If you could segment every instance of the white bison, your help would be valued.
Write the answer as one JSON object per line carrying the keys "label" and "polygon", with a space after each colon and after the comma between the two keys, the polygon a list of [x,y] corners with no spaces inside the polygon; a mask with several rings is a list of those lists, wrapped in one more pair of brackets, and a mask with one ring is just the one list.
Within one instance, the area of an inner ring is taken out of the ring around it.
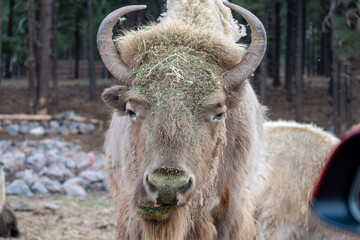
{"label": "white bison", "polygon": [[[114,109],[110,127],[106,136],[105,150],[107,159],[106,165],[112,197],[117,209],[117,239],[283,239],[304,239],[317,231],[308,222],[308,200],[320,171],[337,140],[314,127],[283,123],[265,123],[264,109],[258,101],[248,80],[262,60],[266,47],[266,35],[263,25],[252,13],[236,5],[216,0],[168,0],[168,10],[157,23],[129,32],[116,39],[112,40],[112,30],[118,19],[130,12],[143,9],[147,6],[128,6],[114,11],[103,20],[98,33],[98,46],[100,54],[107,68],[119,81],[119,85],[106,89],[103,94],[104,101]],[[252,42],[248,47],[235,43],[240,36],[238,25],[233,20],[230,8],[244,17],[250,26],[252,33]],[[307,144],[304,139],[312,140],[311,144]]]}

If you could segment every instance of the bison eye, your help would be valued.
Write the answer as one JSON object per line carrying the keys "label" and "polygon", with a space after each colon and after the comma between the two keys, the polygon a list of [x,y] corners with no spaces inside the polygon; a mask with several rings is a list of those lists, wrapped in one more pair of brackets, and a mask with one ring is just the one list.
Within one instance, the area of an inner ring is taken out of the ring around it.
{"label": "bison eye", "polygon": [[222,112],[214,116],[213,119],[215,121],[220,121],[223,117],[225,115],[225,111]]}
{"label": "bison eye", "polygon": [[135,120],[136,116],[136,113],[130,109],[128,108],[127,107],[126,112],[129,116],[130,118],[134,118]]}

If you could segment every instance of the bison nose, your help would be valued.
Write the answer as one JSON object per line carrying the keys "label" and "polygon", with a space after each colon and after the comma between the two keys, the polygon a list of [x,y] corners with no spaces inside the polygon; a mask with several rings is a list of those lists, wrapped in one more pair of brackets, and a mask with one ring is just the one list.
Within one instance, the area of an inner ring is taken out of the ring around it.
{"label": "bison nose", "polygon": [[163,167],[158,169],[147,175],[145,179],[145,183],[146,189],[149,195],[153,196],[156,200],[157,204],[164,204],[169,205],[184,204],[192,189],[194,181],[193,178],[187,175],[183,171],[173,168],[167,168]]}

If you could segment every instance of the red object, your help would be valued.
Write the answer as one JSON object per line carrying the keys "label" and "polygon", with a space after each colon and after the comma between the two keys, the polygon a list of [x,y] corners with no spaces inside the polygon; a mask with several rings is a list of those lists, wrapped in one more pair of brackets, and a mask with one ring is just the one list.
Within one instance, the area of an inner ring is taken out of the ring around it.
{"label": "red object", "polygon": [[[337,148],[335,149],[326,165],[315,189],[313,193],[313,198],[316,198],[318,194],[320,187],[323,181],[327,171],[333,160],[337,158],[339,154],[340,150],[346,142],[356,136],[360,136],[360,124],[356,125],[345,133],[340,137],[341,142]],[[360,149],[360,144],[359,147]]]}

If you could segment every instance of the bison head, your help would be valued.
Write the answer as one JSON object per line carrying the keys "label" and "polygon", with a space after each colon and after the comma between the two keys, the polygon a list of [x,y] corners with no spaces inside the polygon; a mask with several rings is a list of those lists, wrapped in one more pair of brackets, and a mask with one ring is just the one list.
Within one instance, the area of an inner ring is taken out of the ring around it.
{"label": "bison head", "polygon": [[[118,9],[106,17],[100,27],[98,35],[98,47],[102,58],[107,68],[122,84],[104,90],[103,97],[104,101],[115,110],[109,131],[107,135],[105,147],[110,185],[118,210],[118,237],[141,238],[145,237],[166,239],[185,238],[212,238],[216,235],[221,235],[215,226],[222,214],[218,212],[217,207],[236,195],[229,192],[241,181],[232,171],[239,171],[248,172],[247,162],[238,159],[250,153],[253,123],[239,107],[240,103],[249,104],[244,97],[253,94],[245,80],[253,73],[263,57],[266,45],[265,32],[261,23],[253,14],[238,6],[225,2],[224,4],[241,14],[250,24],[252,32],[252,42],[244,55],[241,47],[232,42],[233,48],[228,45],[229,39],[215,36],[214,32],[205,31],[167,22],[124,34],[115,47],[112,37],[112,29],[119,18],[127,13],[145,8],[145,6],[130,6]],[[230,67],[234,54],[243,55],[240,61]],[[242,131],[242,139],[234,133],[235,129]],[[203,226],[202,230],[196,227],[201,221]],[[228,181],[233,181],[233,186],[228,185]],[[234,150],[226,151],[227,146]]]}

